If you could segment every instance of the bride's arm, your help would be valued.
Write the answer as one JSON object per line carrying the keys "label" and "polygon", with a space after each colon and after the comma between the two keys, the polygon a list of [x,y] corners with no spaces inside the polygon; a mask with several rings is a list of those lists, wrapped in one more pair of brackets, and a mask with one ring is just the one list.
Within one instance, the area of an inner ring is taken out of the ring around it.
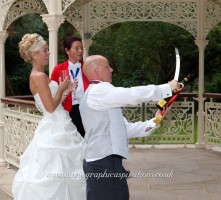
{"label": "bride's arm", "polygon": [[63,94],[61,102],[62,101],[63,102],[67,97],[69,94],[73,92],[74,89],[75,91],[78,85],[78,82],[76,81],[70,81],[70,82],[67,89],[65,90]]}
{"label": "bride's arm", "polygon": [[32,77],[32,82],[30,82],[30,87],[32,86],[31,84],[34,84],[36,89],[35,90],[36,93],[39,93],[41,100],[46,110],[51,113],[55,110],[61,101],[62,97],[64,92],[68,86],[68,77],[62,82],[60,82],[58,90],[55,96],[53,98],[48,84],[48,77],[43,73],[39,73],[39,74]]}

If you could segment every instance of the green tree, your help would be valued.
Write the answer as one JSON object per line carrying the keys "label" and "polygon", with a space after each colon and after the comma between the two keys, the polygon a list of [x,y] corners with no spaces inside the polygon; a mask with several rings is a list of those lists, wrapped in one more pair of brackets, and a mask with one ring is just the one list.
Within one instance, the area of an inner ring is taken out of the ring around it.
{"label": "green tree", "polygon": [[[114,68],[113,81],[114,85],[127,87],[154,83],[155,84],[161,84],[173,79],[175,68],[175,46],[179,49],[181,60],[181,69],[180,80],[188,75],[190,77],[189,84],[190,91],[198,89],[198,49],[194,42],[194,38],[191,34],[175,25],[161,22],[127,22],[113,25],[101,31],[94,36],[92,46],[90,47],[89,54],[100,54],[108,58],[110,65]],[[48,36],[48,27],[42,22],[42,18],[37,14],[29,14],[19,18],[8,27],[9,36],[6,42],[6,77],[7,95],[23,95],[30,94],[29,87],[29,75],[31,68],[30,64],[25,63],[19,56],[18,48],[18,44],[24,34],[36,32],[40,34],[47,40]],[[220,56],[221,50],[221,26],[217,25],[208,35],[209,44],[206,48],[205,55],[205,88],[206,92],[220,92],[221,80],[221,60]],[[64,56],[62,47],[63,39],[70,35],[80,36],[69,22],[65,21],[59,29],[58,36],[58,53],[59,57],[58,62],[63,62]]]}
{"label": "green tree", "polygon": [[[173,79],[175,68],[175,46],[179,49],[181,57],[181,79],[191,73],[195,76],[197,74],[198,66],[198,59],[195,58],[198,54],[197,49],[195,45],[193,36],[184,30],[172,24],[156,22],[128,22],[126,23],[117,24],[100,31],[93,39],[93,44],[90,50],[90,54],[102,54],[108,58],[115,71],[114,80],[114,85],[125,85],[130,86],[151,83],[159,84],[164,83],[172,79]],[[192,49],[190,54],[187,49]]]}
{"label": "green tree", "polygon": [[9,36],[6,41],[5,49],[6,53],[6,89],[6,94],[7,96],[12,95],[26,95],[30,94],[29,85],[29,76],[31,68],[31,65],[23,61],[20,57],[19,53],[18,44],[21,40],[22,37],[27,33],[34,33],[34,32],[38,33],[44,37],[44,38],[48,38],[48,33],[47,28],[45,24],[44,25],[40,16],[36,14],[30,14],[21,17],[11,24],[9,28],[8,27]]}
{"label": "green tree", "polygon": [[209,33],[208,38],[207,38],[209,42],[207,48],[206,46],[205,55],[205,92],[218,93],[220,93],[221,89],[221,42],[221,25],[218,25]]}
{"label": "green tree", "polygon": [[65,39],[69,36],[73,35],[80,38],[80,35],[76,30],[69,22],[66,21],[62,24],[61,25],[59,29],[58,36],[58,63],[59,63],[63,62],[66,58],[64,54],[63,47],[63,43],[64,39]]}

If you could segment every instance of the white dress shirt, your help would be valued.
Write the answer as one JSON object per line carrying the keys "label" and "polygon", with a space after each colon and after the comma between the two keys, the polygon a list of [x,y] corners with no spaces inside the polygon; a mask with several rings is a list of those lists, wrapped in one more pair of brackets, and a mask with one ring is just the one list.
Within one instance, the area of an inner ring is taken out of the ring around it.
{"label": "white dress shirt", "polygon": [[[124,107],[128,105],[136,105],[144,102],[153,101],[158,101],[164,98],[170,97],[172,94],[171,89],[169,84],[155,85],[142,86],[127,88],[119,87],[115,87],[111,84],[107,82],[102,82],[98,84],[90,84],[88,89],[89,89],[87,101],[87,105],[91,108],[99,111],[103,111],[118,107]],[[137,137],[142,137],[146,136],[159,126],[154,123],[153,119],[142,122],[141,121],[134,123],[129,123],[124,117],[128,138]]]}
{"label": "white dress shirt", "polygon": [[78,98],[78,100],[74,99],[74,92],[72,92],[72,105],[79,104],[79,102],[84,93],[84,89],[82,75],[81,64],[82,63],[78,62],[74,64],[68,60],[68,67],[69,73],[71,78],[73,78],[71,73],[70,72],[71,69],[74,73],[74,76],[78,67],[79,68],[79,72],[77,76],[78,86],[75,92],[75,93]]}

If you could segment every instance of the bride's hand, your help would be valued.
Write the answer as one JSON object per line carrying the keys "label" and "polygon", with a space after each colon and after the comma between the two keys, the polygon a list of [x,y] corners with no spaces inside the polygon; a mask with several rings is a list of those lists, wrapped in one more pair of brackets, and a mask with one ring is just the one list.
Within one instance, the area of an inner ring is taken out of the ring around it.
{"label": "bride's hand", "polygon": [[63,91],[65,91],[69,86],[70,82],[69,77],[66,77],[63,82],[59,76],[59,88]]}
{"label": "bride's hand", "polygon": [[70,82],[67,89],[68,92],[72,92],[72,91],[76,90],[77,86],[78,88],[78,83],[77,79],[75,79],[71,81]]}

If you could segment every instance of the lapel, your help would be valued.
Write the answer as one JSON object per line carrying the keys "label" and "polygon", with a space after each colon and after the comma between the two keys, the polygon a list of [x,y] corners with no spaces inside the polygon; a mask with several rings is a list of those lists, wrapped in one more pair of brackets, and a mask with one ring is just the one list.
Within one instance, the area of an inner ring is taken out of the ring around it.
{"label": "lapel", "polygon": [[64,62],[63,69],[64,70],[66,70],[66,72],[70,78],[70,74],[68,66],[68,59]]}

